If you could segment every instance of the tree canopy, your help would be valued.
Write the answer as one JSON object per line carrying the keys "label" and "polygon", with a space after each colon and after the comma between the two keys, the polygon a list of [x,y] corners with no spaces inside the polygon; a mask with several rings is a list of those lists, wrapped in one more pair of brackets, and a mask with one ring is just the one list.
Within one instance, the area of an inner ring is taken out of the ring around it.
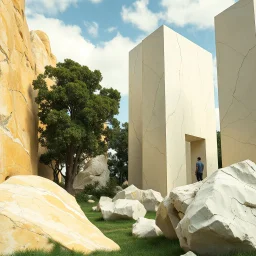
{"label": "tree canopy", "polygon": [[[117,120],[113,117],[119,113],[120,94],[117,90],[104,88],[99,84],[102,80],[101,72],[97,70],[91,71],[87,66],[83,66],[67,58],[63,63],[58,63],[56,67],[46,66],[44,74],[39,75],[33,82],[34,89],[39,91],[35,101],[39,106],[39,111],[38,115],[42,125],[39,129],[40,136],[39,140],[42,146],[46,148],[46,152],[41,156],[40,161],[52,167],[56,176],[65,164],[66,168],[65,183],[65,189],[72,194],[72,187],[74,179],[78,171],[79,163],[84,159],[89,159],[97,155],[102,154],[107,152],[107,145],[111,130],[108,128],[104,128],[104,124],[116,125]],[[47,82],[49,79],[54,82],[52,86],[48,89]]]}

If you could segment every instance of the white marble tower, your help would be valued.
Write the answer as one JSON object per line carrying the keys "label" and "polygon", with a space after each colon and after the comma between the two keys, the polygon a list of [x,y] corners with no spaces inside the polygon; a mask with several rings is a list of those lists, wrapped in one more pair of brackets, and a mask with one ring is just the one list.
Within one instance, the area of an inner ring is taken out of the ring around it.
{"label": "white marble tower", "polygon": [[216,41],[217,53],[218,80],[219,96],[220,120],[223,166],[227,166],[234,163],[249,159],[256,162],[256,39],[255,14],[256,0],[241,0],[217,16],[215,18]]}
{"label": "white marble tower", "polygon": [[196,158],[200,155],[205,165],[205,176],[217,170],[217,156],[216,129],[212,64],[212,58],[211,54],[167,27],[162,26],[144,40],[130,52],[129,73],[129,147],[129,184],[133,184],[143,189],[151,188],[161,192],[164,196],[168,194],[172,188],[195,181],[195,166]]}

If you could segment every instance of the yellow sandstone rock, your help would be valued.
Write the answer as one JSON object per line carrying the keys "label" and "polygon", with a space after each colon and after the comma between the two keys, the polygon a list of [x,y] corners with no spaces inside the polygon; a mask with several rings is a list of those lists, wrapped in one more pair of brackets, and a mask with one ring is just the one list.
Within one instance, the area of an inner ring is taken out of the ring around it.
{"label": "yellow sandstone rock", "polygon": [[[2,0],[0,3],[0,183],[4,181],[7,177],[20,174],[38,174],[38,135],[37,130],[38,124],[37,111],[37,107],[34,101],[34,93],[32,87],[32,82],[38,74],[44,71],[45,65],[56,65],[56,60],[51,51],[50,44],[47,36],[42,31],[32,31],[30,34],[24,13],[25,4],[25,0]],[[41,175],[51,178],[48,170],[43,167]]]}
{"label": "yellow sandstone rock", "polygon": [[47,179],[33,175],[29,176],[24,175],[22,176],[15,176],[0,184],[0,255],[6,255],[18,250],[23,251],[27,249],[40,249],[49,250],[53,247],[48,241],[49,238],[59,243],[64,247],[68,249],[89,253],[98,250],[112,251],[120,249],[118,245],[103,235],[104,234],[88,220],[73,197],[60,187],[53,182]]}

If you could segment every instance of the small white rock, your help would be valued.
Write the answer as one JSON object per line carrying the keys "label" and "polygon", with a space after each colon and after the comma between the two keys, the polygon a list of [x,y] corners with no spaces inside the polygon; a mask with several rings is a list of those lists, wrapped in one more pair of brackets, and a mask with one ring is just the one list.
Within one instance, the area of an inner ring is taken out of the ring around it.
{"label": "small white rock", "polygon": [[87,202],[92,204],[96,202],[93,200],[88,200]]}
{"label": "small white rock", "polygon": [[97,206],[93,206],[95,207],[92,207],[92,211],[96,212],[97,210]]}
{"label": "small white rock", "polygon": [[133,224],[132,234],[137,237],[142,238],[153,237],[157,237],[163,234],[161,230],[156,226],[155,220],[143,218],[139,218],[135,224]]}
{"label": "small white rock", "polygon": [[185,254],[180,256],[195,256],[197,255],[190,251]]}
{"label": "small white rock", "polygon": [[101,211],[101,207],[106,204],[112,203],[112,199],[108,197],[102,196],[99,201],[98,205],[97,206],[97,211]]}

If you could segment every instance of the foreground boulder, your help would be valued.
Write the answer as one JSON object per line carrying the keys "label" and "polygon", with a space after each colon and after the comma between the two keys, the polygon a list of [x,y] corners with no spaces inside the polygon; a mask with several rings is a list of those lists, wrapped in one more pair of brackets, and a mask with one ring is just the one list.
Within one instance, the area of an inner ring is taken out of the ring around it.
{"label": "foreground boulder", "polygon": [[154,220],[144,218],[140,217],[134,225],[133,223],[132,234],[135,236],[140,238],[155,237],[161,236],[163,234],[161,230],[157,227]]}
{"label": "foreground boulder", "polygon": [[157,212],[156,217],[156,224],[161,230],[166,238],[173,240],[173,239],[177,239],[176,231],[175,230],[174,226],[171,221],[170,215],[173,214],[174,208],[168,195],[160,205]]}
{"label": "foreground boulder", "polygon": [[137,200],[143,204],[147,211],[157,211],[158,208],[163,199],[160,193],[155,191],[151,189],[147,190],[141,190],[136,187],[137,186],[132,185],[127,188],[119,192],[113,199],[113,201],[115,201],[119,199],[126,199],[133,200]]}
{"label": "foreground boulder", "polygon": [[77,192],[79,192],[83,190],[86,185],[94,184],[95,182],[99,183],[99,186],[106,186],[106,185],[109,180],[110,171],[108,170],[107,159],[103,154],[92,159],[87,163],[84,164],[84,165],[78,174],[75,178],[73,184],[73,189]]}
{"label": "foreground boulder", "polygon": [[198,191],[203,184],[201,181],[196,183],[192,184],[175,188],[171,191],[170,195],[166,197],[162,203],[161,203],[157,212],[156,219],[156,223],[158,227],[162,230],[165,236],[170,239],[177,239],[177,237],[175,229],[182,218],[183,218],[188,207],[193,201]]}
{"label": "foreground boulder", "polygon": [[16,251],[33,250],[50,250],[53,245],[48,243],[49,238],[59,243],[65,248],[83,252],[87,254],[97,250],[103,250],[107,251],[118,250],[119,246],[103,235],[104,234],[88,220],[77,203],[74,197],[50,180],[36,176],[13,176],[0,185],[0,255],[7,255],[12,254]]}
{"label": "foreground boulder", "polygon": [[139,201],[135,200],[119,199],[119,200],[101,205],[101,212],[104,220],[110,220],[131,219],[136,220],[140,217],[144,217],[146,215],[146,211],[147,212],[145,208]]}
{"label": "foreground boulder", "polygon": [[252,162],[248,160],[219,170],[214,173],[203,183],[194,200],[189,206],[183,218],[178,225],[176,230],[178,235],[181,247],[186,251],[190,250],[200,255],[227,255],[234,252],[256,251],[256,247],[256,165]]}

